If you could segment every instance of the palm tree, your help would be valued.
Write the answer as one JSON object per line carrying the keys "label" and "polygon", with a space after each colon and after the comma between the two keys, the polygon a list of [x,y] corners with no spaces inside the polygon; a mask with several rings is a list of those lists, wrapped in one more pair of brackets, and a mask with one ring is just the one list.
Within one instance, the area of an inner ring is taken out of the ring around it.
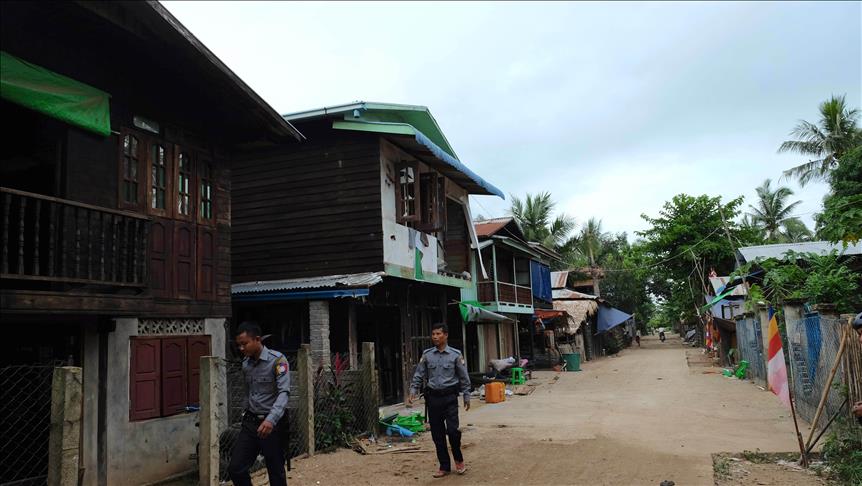
{"label": "palm tree", "polygon": [[578,239],[580,250],[588,259],[590,267],[594,290],[594,295],[599,296],[600,292],[598,284],[597,271],[597,260],[606,236],[601,227],[601,221],[592,216],[581,229],[578,235]]}
{"label": "palm tree", "polygon": [[789,243],[809,241],[813,240],[813,232],[807,227],[803,221],[796,217],[786,218],[783,224],[784,229],[778,238]]}
{"label": "palm tree", "polygon": [[860,113],[859,109],[848,109],[845,102],[845,96],[834,96],[819,105],[821,118],[817,124],[801,120],[791,132],[795,139],[783,142],[779,148],[777,153],[792,152],[805,156],[814,157],[814,159],[785,171],[784,177],[797,177],[801,186],[811,181],[823,179],[838,162],[845,152],[859,144],[862,139],[857,123]]}
{"label": "palm tree", "polygon": [[512,195],[512,203],[510,209],[510,213],[520,225],[527,240],[541,243],[550,248],[558,250],[565,246],[571,232],[575,226],[575,219],[560,213],[552,221],[551,214],[556,204],[551,199],[551,194],[546,192],[535,195],[527,194],[524,200]]}
{"label": "palm tree", "polygon": [[777,241],[781,230],[788,220],[793,219],[792,212],[802,201],[796,201],[787,205],[787,199],[794,194],[789,187],[780,186],[772,190],[771,179],[767,179],[756,190],[758,198],[757,206],[750,205],[752,212],[750,213],[752,222],[762,228],[768,241]]}

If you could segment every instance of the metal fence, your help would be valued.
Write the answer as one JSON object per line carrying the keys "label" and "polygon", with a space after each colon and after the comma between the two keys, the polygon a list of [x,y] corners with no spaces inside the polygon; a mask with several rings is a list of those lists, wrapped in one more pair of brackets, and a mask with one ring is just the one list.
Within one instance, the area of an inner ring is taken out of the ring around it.
{"label": "metal fence", "polygon": [[46,365],[35,365],[31,366],[9,366],[0,368],[0,388],[3,397],[0,403],[0,486],[25,486],[46,484],[48,471],[48,450],[50,431],[52,379],[54,367]]}
{"label": "metal fence", "polygon": [[[805,315],[802,319],[787,323],[787,332],[793,391],[797,410],[800,416],[810,423],[814,417],[839,347],[844,323],[835,315],[822,315],[814,313]],[[828,417],[838,411],[844,399],[841,393],[831,389],[822,415]],[[845,380],[840,366],[832,384],[841,383]]]}
{"label": "metal fence", "polygon": [[[315,450],[322,451],[348,444],[353,437],[367,431],[369,423],[368,418],[370,413],[368,396],[371,391],[370,386],[362,369],[349,370],[345,356],[335,354],[331,366],[327,369],[320,367],[316,370],[314,377],[314,410]],[[377,417],[377,410],[374,406],[373,415]]]}
{"label": "metal fence", "polygon": [[761,325],[759,319],[755,316],[747,316],[736,320],[737,344],[740,359],[749,362],[747,374],[748,378],[765,387],[767,378],[766,363],[766,357],[764,352]]}

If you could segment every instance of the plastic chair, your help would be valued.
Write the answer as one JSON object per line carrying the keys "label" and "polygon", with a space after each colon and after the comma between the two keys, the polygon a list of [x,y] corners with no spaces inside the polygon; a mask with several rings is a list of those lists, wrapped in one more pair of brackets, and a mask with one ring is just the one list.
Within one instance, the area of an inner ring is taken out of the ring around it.
{"label": "plastic chair", "polygon": [[515,368],[511,368],[511,385],[522,385],[526,383],[526,381],[523,368],[517,367],[513,367]]}
{"label": "plastic chair", "polygon": [[734,374],[738,379],[744,379],[746,374],[747,369],[750,363],[746,360],[741,360]]}

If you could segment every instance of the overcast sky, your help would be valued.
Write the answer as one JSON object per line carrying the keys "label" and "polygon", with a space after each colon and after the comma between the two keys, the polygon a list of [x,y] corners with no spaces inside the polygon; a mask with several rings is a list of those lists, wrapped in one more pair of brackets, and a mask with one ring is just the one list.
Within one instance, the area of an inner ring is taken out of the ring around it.
{"label": "overcast sky", "polygon": [[[806,160],[775,151],[799,119],[818,120],[817,105],[832,94],[846,94],[850,106],[859,108],[862,88],[862,14],[861,2],[677,3],[291,3],[165,2],[168,9],[278,112],[285,113],[360,100],[428,105],[462,162],[509,195],[551,191],[560,209],[582,222],[593,215],[603,220],[604,230],[630,232],[647,227],[640,214],[656,215],[662,204],[678,193],[747,197],[745,208],[754,198],[754,188],[766,178],[780,179],[782,170]],[[795,190],[801,216],[810,226],[826,189],[825,183],[812,184],[801,190],[794,181],[781,181]],[[474,198],[474,213],[490,216],[505,215],[510,201],[485,196]]]}

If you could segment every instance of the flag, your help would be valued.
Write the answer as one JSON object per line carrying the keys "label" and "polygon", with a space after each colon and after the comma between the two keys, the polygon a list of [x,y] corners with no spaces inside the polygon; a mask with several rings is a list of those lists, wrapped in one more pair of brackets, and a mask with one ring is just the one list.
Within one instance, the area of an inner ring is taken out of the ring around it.
{"label": "flag", "polygon": [[768,365],[767,378],[769,388],[781,401],[785,406],[790,407],[789,386],[786,366],[784,356],[781,337],[779,331],[777,317],[772,307],[769,307],[768,347],[767,360]]}

